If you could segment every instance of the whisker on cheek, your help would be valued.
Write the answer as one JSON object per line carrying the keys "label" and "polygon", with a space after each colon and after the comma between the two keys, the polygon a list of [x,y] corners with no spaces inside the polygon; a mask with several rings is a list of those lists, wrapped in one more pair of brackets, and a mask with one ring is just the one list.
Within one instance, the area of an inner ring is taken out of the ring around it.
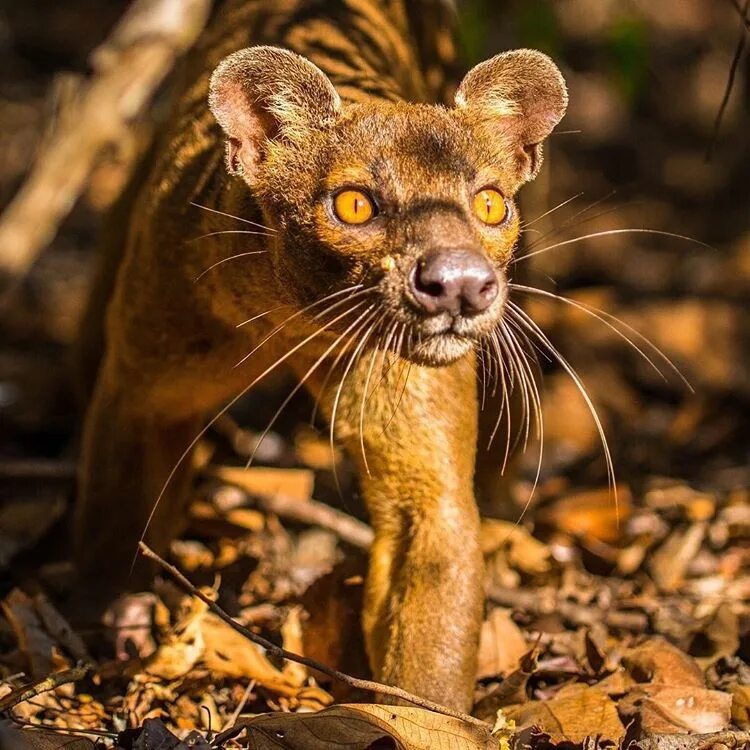
{"label": "whisker on cheek", "polygon": [[230,261],[244,257],[262,254],[268,252],[264,250],[252,251],[240,253],[220,260],[210,266],[203,271],[194,279],[194,283],[196,283],[202,279],[208,272],[221,265]]}
{"label": "whisker on cheek", "polygon": [[[268,434],[283,411],[295,395],[304,385],[310,377],[340,343],[357,325],[362,323],[353,335],[356,335],[367,323],[366,319],[364,323],[360,322],[371,312],[372,306],[370,306],[345,329],[313,364],[299,380],[293,389],[284,400],[271,419],[261,434],[246,464],[246,468],[250,467],[254,460],[256,453],[262,442]],[[353,306],[349,313],[353,313],[367,303],[363,300]]]}
{"label": "whisker on cheek", "polygon": [[269,232],[276,232],[277,230],[254,221],[238,216],[210,207],[198,203],[190,200],[190,205],[206,211],[215,214],[227,217]]}
{"label": "whisker on cheek", "polygon": [[602,422],[585,385],[576,371],[562,354],[558,351],[539,327],[528,315],[524,310],[513,303],[509,301],[509,309],[519,324],[527,330],[553,357],[562,367],[570,377],[584,401],[591,415],[597,430],[604,453],[609,487],[613,495],[619,524],[619,505],[614,467],[611,452]]}
{"label": "whisker on cheek", "polygon": [[695,391],[684,375],[674,363],[660,348],[630,325],[610,313],[579,301],[575,300],[537,288],[516,284],[511,284],[511,289],[519,291],[523,293],[532,294],[569,305],[587,314],[600,322],[621,338],[649,364],[666,383],[667,377],[651,358],[630,338],[615,326],[615,323],[623,327],[652,351],[663,361],[691,392]]}

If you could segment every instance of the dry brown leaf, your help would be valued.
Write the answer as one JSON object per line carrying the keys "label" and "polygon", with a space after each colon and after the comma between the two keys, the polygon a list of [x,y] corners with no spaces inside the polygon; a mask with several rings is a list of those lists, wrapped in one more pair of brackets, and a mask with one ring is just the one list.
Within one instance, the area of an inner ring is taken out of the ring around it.
{"label": "dry brown leaf", "polygon": [[534,538],[526,529],[514,523],[497,519],[483,519],[481,529],[481,543],[483,554],[487,556],[496,552],[506,546],[508,561],[511,566],[530,574],[540,574],[550,571],[550,553],[548,547]]}
{"label": "dry brown leaf", "polygon": [[630,490],[626,485],[617,485],[617,504],[609,487],[594,489],[567,495],[539,513],[539,518],[559,530],[580,538],[591,538],[607,543],[614,543],[619,540],[623,526],[632,513],[632,498]]}
{"label": "dry brown leaf", "polygon": [[306,469],[284,469],[264,467],[254,467],[250,468],[221,466],[212,470],[211,474],[221,481],[239,487],[252,496],[281,496],[297,499],[301,501],[309,500],[312,496],[314,485],[314,473]]}
{"label": "dry brown leaf", "polygon": [[496,750],[498,742],[491,734],[492,727],[488,724],[486,728],[419,708],[365,704],[343,704],[312,714],[265,714],[250,721],[246,726],[255,750],[277,750],[281,747],[291,750],[317,750],[324,746],[334,746],[351,750],[380,747],[394,747],[405,750]]}
{"label": "dry brown leaf", "polygon": [[745,685],[735,684],[730,687],[730,692],[732,697],[731,716],[733,723],[745,730],[750,729],[750,685]]}
{"label": "dry brown leaf", "polygon": [[[291,607],[281,628],[284,649],[293,653],[303,654],[303,638],[301,618],[302,606]],[[283,668],[282,673],[289,682],[300,687],[306,683],[308,676],[306,667],[298,662],[286,661]]]}
{"label": "dry brown leaf", "polygon": [[71,626],[58,610],[51,603],[44,594],[38,593],[34,598],[34,607],[46,630],[67,652],[76,662],[91,662],[91,657],[81,637],[75,632]]}
{"label": "dry brown leaf", "polygon": [[254,681],[268,690],[283,696],[296,698],[302,701],[305,693],[305,704],[312,706],[329,705],[332,701],[331,696],[319,687],[306,687],[298,681],[302,675],[295,670],[282,672],[272,665],[261,648],[247,639],[214,614],[209,612],[200,620],[200,630],[204,648],[201,660],[204,665],[215,674],[232,678],[245,678]]}
{"label": "dry brown leaf", "polygon": [[185,675],[194,667],[205,651],[205,645],[201,624],[202,620],[206,615],[206,605],[199,601],[193,601],[188,613],[159,646],[155,653],[148,660],[144,668],[147,674],[167,680],[173,680]]}
{"label": "dry brown leaf", "polygon": [[651,638],[642,644],[628,651],[623,658],[623,663],[635,680],[642,682],[650,682],[679,687],[705,687],[705,680],[702,671],[694,659],[662,638]]}
{"label": "dry brown leaf", "polygon": [[619,717],[615,704],[604,691],[598,688],[576,683],[562,688],[552,699],[545,701],[534,701],[504,709],[503,711],[508,720],[514,720],[518,728],[538,727],[555,742],[569,742],[580,743],[590,736],[597,736],[616,744],[625,735],[625,729]]}
{"label": "dry brown leaf", "polygon": [[518,668],[522,658],[527,652],[529,647],[521,631],[511,617],[511,610],[502,608],[495,608],[483,624],[481,630],[477,672],[477,679],[499,676],[506,676]]}
{"label": "dry brown leaf", "polygon": [[721,731],[727,727],[731,718],[732,696],[725,692],[693,687],[675,687],[663,685],[648,685],[640,687],[644,694],[640,709],[642,729],[648,733],[681,733],[685,732],[706,733]]}
{"label": "dry brown leaf", "polygon": [[32,679],[42,679],[55,671],[71,666],[59,654],[54,640],[44,627],[34,605],[34,601],[19,589],[13,589],[2,602],[2,609],[13,630],[18,643],[19,650],[24,654],[29,666],[29,673]]}
{"label": "dry brown leaf", "polygon": [[679,529],[674,531],[657,551],[652,554],[649,566],[649,570],[655,582],[663,592],[675,592],[683,582],[688,567],[700,549],[706,534],[707,526],[705,522],[695,523],[683,530]]}
{"label": "dry brown leaf", "polygon": [[320,434],[307,425],[298,429],[294,435],[294,448],[298,459],[309,468],[316,470],[326,470],[330,471],[341,462],[341,450],[334,446],[333,451],[329,438]]}
{"label": "dry brown leaf", "polygon": [[522,657],[519,668],[508,675],[502,682],[475,705],[473,713],[476,717],[486,721],[496,721],[498,717],[498,710],[512,705],[525,703],[527,699],[527,687],[529,679],[534,673],[538,666],[538,650],[536,646]]}
{"label": "dry brown leaf", "polygon": [[0,721],[0,747],[4,750],[94,750],[95,745],[90,739],[61,732],[57,733],[49,731],[39,731],[38,729],[28,730],[19,729],[9,721]]}

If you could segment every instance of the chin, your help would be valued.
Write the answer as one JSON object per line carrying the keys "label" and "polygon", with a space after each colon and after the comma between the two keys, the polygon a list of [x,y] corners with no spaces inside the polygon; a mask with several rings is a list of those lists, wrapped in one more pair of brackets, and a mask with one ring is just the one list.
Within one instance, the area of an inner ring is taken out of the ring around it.
{"label": "chin", "polygon": [[421,340],[410,348],[408,352],[404,352],[403,357],[419,365],[435,367],[450,365],[469,353],[475,346],[476,342],[466,337],[447,332],[433,335]]}

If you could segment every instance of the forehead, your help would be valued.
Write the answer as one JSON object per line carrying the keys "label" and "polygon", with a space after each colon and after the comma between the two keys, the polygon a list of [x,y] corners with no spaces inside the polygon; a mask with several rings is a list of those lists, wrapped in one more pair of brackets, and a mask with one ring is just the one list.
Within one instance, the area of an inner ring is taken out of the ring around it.
{"label": "forehead", "polygon": [[441,184],[447,188],[475,180],[479,170],[483,168],[478,145],[470,132],[450,110],[435,106],[402,103],[382,105],[359,105],[346,114],[337,128],[336,146],[332,155],[332,174],[344,177],[348,171],[354,177],[359,173],[386,187],[406,189],[432,188]]}

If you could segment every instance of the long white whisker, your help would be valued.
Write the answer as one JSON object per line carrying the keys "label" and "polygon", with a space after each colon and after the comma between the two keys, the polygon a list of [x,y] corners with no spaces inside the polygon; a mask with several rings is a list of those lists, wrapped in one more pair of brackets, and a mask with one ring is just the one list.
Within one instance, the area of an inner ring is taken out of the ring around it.
{"label": "long white whisker", "polygon": [[216,236],[235,234],[259,236],[264,237],[271,237],[273,235],[266,231],[244,230],[221,230],[219,231],[213,231],[187,240],[188,243],[196,242],[202,239],[208,238]]}
{"label": "long white whisker", "polygon": [[[223,415],[259,382],[304,346],[352,312],[348,310],[323,325],[294,346],[270,365],[236,396],[232,399],[201,429],[178,459],[166,479],[150,513],[139,541],[143,541],[166,490],[174,477],[177,471],[200,440],[219,418]],[[137,551],[133,561],[133,566],[137,558]]]}
{"label": "long white whisker", "polygon": [[[345,367],[334,397],[330,421],[329,439],[331,455],[335,457],[335,422],[339,404],[345,381],[351,369],[357,360],[369,336],[362,337],[353,351]],[[333,469],[334,481],[340,496],[341,490],[335,461],[333,461]]]}
{"label": "long white whisker", "polygon": [[557,234],[569,227],[576,227],[590,220],[591,216],[576,222],[576,219],[588,213],[597,206],[603,203],[615,194],[616,190],[612,190],[608,194],[601,197],[588,204],[565,219],[559,224],[552,227],[538,237],[526,248],[526,252],[528,252],[550,236]]}
{"label": "long white whisker", "polygon": [[532,258],[532,257],[551,250],[586,240],[602,237],[632,233],[641,234],[650,234],[683,240],[703,247],[708,249],[715,250],[712,246],[699,240],[675,233],[665,231],[641,228],[632,228],[628,229],[616,229],[597,232],[592,233],[568,240],[562,241],[538,250],[527,253],[512,260],[511,263],[515,263]]}
{"label": "long white whisker", "polygon": [[504,415],[507,417],[506,445],[501,471],[504,475],[510,453],[512,424],[511,423],[510,396],[513,386],[512,380],[509,387],[508,381],[511,377],[510,369],[513,365],[510,356],[506,357],[505,348],[499,337],[498,331],[493,330],[489,340],[493,348],[500,378],[501,392],[501,403],[497,418],[489,439],[486,449],[490,449],[500,426]]}
{"label": "long white whisker", "polygon": [[[371,306],[366,310],[349,325],[344,332],[337,337],[334,341],[299,380],[293,389],[288,395],[277,410],[262,433],[259,437],[246,465],[246,469],[250,467],[260,445],[271,429],[280,415],[295,395],[304,385],[308,379],[349,332],[359,324],[368,314],[372,308]],[[367,302],[363,300],[355,304],[349,312],[353,312],[365,305]],[[360,327],[364,327],[365,323]]]}
{"label": "long white whisker", "polygon": [[[544,435],[543,414],[540,394],[525,351],[518,343],[516,348],[519,352],[519,366],[526,371],[525,380],[529,389],[530,399],[533,401],[539,447],[535,477],[526,502],[515,524],[520,524],[529,508],[539,483],[543,463],[544,447]],[[510,328],[503,328],[509,340],[515,341],[515,337]],[[519,334],[526,336],[524,332],[519,329]]]}
{"label": "long white whisker", "polygon": [[546,211],[532,220],[529,221],[522,224],[522,228],[525,232],[527,228],[540,221],[547,216],[558,210],[573,201],[582,196],[584,192],[579,192]]}
{"label": "long white whisker", "polygon": [[282,309],[290,306],[288,305],[280,305],[262,313],[257,314],[246,320],[240,325],[246,325],[265,316]]}
{"label": "long white whisker", "polygon": [[609,485],[613,493],[617,515],[619,524],[619,505],[613,460],[602,422],[594,405],[579,375],[562,354],[558,351],[539,327],[522,308],[509,301],[508,308],[518,320],[524,322],[529,332],[534,334],[566,371],[573,381],[585,402],[595,424],[602,446],[605,457]]}
{"label": "long white whisker", "polygon": [[[349,292],[349,296],[331,305],[323,311],[315,315],[311,320],[315,320],[322,316],[327,314],[342,304],[370,291],[366,289],[356,292],[351,292],[358,287],[354,287],[339,291],[313,303],[298,311],[277,326],[265,337],[251,351],[235,364],[235,368],[239,366],[249,359],[252,355],[272,337],[282,330],[288,323],[304,314],[322,303],[342,294]],[[237,326],[238,328],[246,323],[244,322]],[[356,285],[360,287],[363,285]]]}
{"label": "long white whisker", "polygon": [[210,266],[203,271],[194,279],[194,283],[196,283],[210,271],[220,265],[229,261],[243,257],[248,256],[266,253],[266,250],[262,250],[258,251],[252,251],[240,253],[220,260]]}
{"label": "long white whisker", "polygon": [[[377,341],[372,350],[372,354],[366,375],[360,404],[359,425],[359,439],[361,452],[365,469],[368,476],[371,476],[366,454],[364,436],[365,410],[371,379],[379,352]],[[386,311],[373,325],[373,331],[378,328],[388,315]]]}
{"label": "long white whisker", "polygon": [[523,292],[537,295],[565,303],[588,314],[601,322],[621,338],[639,354],[666,382],[667,378],[650,357],[634,342],[614,325],[612,320],[622,326],[649,347],[673,372],[685,385],[692,392],[695,391],[687,379],[668,356],[656,345],[636,329],[610,313],[582,302],[543,290],[518,284],[512,283],[509,288]]}
{"label": "long white whisker", "polygon": [[203,205],[190,200],[190,204],[198,208],[209,212],[227,217],[270,232],[277,232],[274,228],[266,226],[257,222],[241,217],[213,208]]}

